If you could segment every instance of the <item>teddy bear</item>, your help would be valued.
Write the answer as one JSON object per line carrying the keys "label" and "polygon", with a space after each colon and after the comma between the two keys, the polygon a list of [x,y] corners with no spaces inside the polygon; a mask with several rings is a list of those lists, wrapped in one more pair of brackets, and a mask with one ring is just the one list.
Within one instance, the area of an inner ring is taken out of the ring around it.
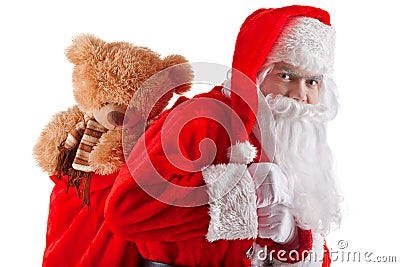
{"label": "teddy bear", "polygon": [[[34,148],[34,155],[38,164],[43,170],[51,175],[57,174],[59,179],[62,174],[70,175],[69,184],[79,189],[82,178],[88,179],[93,172],[103,176],[118,171],[125,162],[122,143],[122,127],[125,113],[128,107],[135,109],[135,116],[136,128],[146,127],[167,105],[174,93],[181,94],[189,90],[192,74],[186,65],[174,68],[158,76],[158,82],[164,86],[154,85],[146,87],[142,85],[153,75],[172,66],[188,62],[183,56],[177,55],[168,56],[162,59],[160,55],[145,47],[135,46],[126,42],[116,42],[108,43],[92,35],[82,34],[75,38],[72,45],[66,49],[66,57],[74,66],[72,78],[73,82],[73,91],[77,104],[66,111],[61,112],[55,115],[42,132]],[[131,136],[126,136],[127,143],[133,144],[142,133],[130,130]],[[182,83],[163,94],[163,88],[167,88],[169,84],[177,84]],[[86,180],[84,186],[89,185]]]}
{"label": "teddy bear", "polygon": [[[105,200],[120,169],[125,163],[125,157],[145,130],[165,109],[174,94],[182,94],[190,90],[193,73],[185,58],[180,55],[172,55],[164,57],[146,47],[139,46],[126,42],[106,42],[92,34],[81,34],[74,38],[72,44],[65,51],[66,58],[74,65],[72,75],[73,93],[77,104],[67,110],[55,114],[40,135],[33,151],[38,166],[50,175],[55,184],[51,196],[46,238],[46,247],[43,259],[43,266],[118,266],[127,264],[131,265],[137,261],[135,245],[112,234],[105,225],[103,212]],[[75,188],[77,193],[69,191],[70,186]],[[94,252],[97,256],[91,257]]]}

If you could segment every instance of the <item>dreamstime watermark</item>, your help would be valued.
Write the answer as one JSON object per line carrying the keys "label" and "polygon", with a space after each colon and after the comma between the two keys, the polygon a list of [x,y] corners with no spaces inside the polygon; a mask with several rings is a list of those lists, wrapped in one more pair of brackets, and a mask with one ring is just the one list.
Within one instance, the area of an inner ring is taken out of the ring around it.
{"label": "dreamstime watermark", "polygon": [[394,255],[379,255],[375,252],[368,250],[355,250],[349,249],[349,245],[348,241],[344,240],[339,240],[337,244],[337,249],[330,249],[330,254],[332,262],[338,262],[371,263],[398,263],[398,258]]}
{"label": "dreamstime watermark", "polygon": [[395,263],[399,262],[398,256],[392,255],[379,255],[375,252],[368,250],[353,250],[349,249],[349,243],[345,240],[339,240],[336,247],[328,250],[322,250],[318,252],[313,250],[304,250],[300,252],[296,250],[276,250],[272,249],[268,250],[267,246],[259,248],[257,251],[253,251],[257,260],[269,262],[271,263],[277,260],[281,262],[290,262],[302,260],[305,262],[309,262],[322,263],[326,255],[324,254],[329,253],[331,262],[352,263]]}

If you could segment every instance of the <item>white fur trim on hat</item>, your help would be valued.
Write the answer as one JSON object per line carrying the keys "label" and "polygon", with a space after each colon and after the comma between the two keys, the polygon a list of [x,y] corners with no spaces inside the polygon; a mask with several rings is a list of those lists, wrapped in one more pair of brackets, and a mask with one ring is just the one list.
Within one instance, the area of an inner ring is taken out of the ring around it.
{"label": "white fur trim on hat", "polygon": [[257,154],[257,148],[252,145],[249,141],[244,141],[246,142],[239,142],[234,145],[233,145],[228,149],[227,156],[230,160],[230,162],[235,163],[240,163],[247,164],[253,161]]}
{"label": "white fur trim on hat", "polygon": [[202,174],[208,188],[208,193],[210,200],[210,208],[209,213],[211,218],[206,238],[211,242],[217,240],[223,239],[227,240],[256,238],[257,234],[258,224],[257,219],[256,198],[254,188],[254,184],[245,164],[228,163],[230,164],[225,164],[211,165],[203,170]]}
{"label": "white fur trim on hat", "polygon": [[335,31],[333,27],[325,24],[314,18],[304,17],[299,16],[289,19],[277,40],[273,46],[270,53],[267,58],[266,63],[284,62],[300,68],[304,70],[321,74],[328,74],[333,72],[335,37]]}

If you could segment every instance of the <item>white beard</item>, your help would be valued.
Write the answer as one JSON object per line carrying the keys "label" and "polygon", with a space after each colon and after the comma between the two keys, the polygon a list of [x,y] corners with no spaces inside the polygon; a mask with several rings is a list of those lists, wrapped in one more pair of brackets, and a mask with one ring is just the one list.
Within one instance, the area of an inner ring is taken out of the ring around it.
{"label": "white beard", "polygon": [[[304,229],[310,229],[326,235],[332,228],[340,225],[341,215],[339,205],[340,200],[333,175],[331,151],[327,143],[326,132],[326,122],[331,118],[326,107],[320,104],[316,105],[303,104],[287,97],[270,95],[265,98],[260,96],[257,118],[258,127],[254,127],[254,133],[259,139],[264,152],[268,157],[270,161],[277,164],[292,182],[294,199],[292,212],[299,226]],[[270,113],[266,100],[270,106],[272,113]]]}

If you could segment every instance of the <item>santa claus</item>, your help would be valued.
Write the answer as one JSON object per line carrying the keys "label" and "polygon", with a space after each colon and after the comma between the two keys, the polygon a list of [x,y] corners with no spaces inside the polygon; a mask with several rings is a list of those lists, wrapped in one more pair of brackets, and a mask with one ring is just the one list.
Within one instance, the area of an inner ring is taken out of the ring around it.
{"label": "santa claus", "polygon": [[303,6],[290,6],[281,8],[257,10],[246,19],[239,32],[233,58],[231,77],[224,85],[190,99],[182,98],[154,124],[138,142],[127,160],[127,164],[120,172],[106,203],[105,214],[107,224],[114,233],[135,242],[143,259],[143,266],[291,266],[330,266],[330,258],[324,239],[331,229],[340,225],[339,197],[332,172],[332,158],[326,139],[326,122],[336,116],[337,99],[332,78],[335,30],[330,26],[329,13],[318,8]]}

